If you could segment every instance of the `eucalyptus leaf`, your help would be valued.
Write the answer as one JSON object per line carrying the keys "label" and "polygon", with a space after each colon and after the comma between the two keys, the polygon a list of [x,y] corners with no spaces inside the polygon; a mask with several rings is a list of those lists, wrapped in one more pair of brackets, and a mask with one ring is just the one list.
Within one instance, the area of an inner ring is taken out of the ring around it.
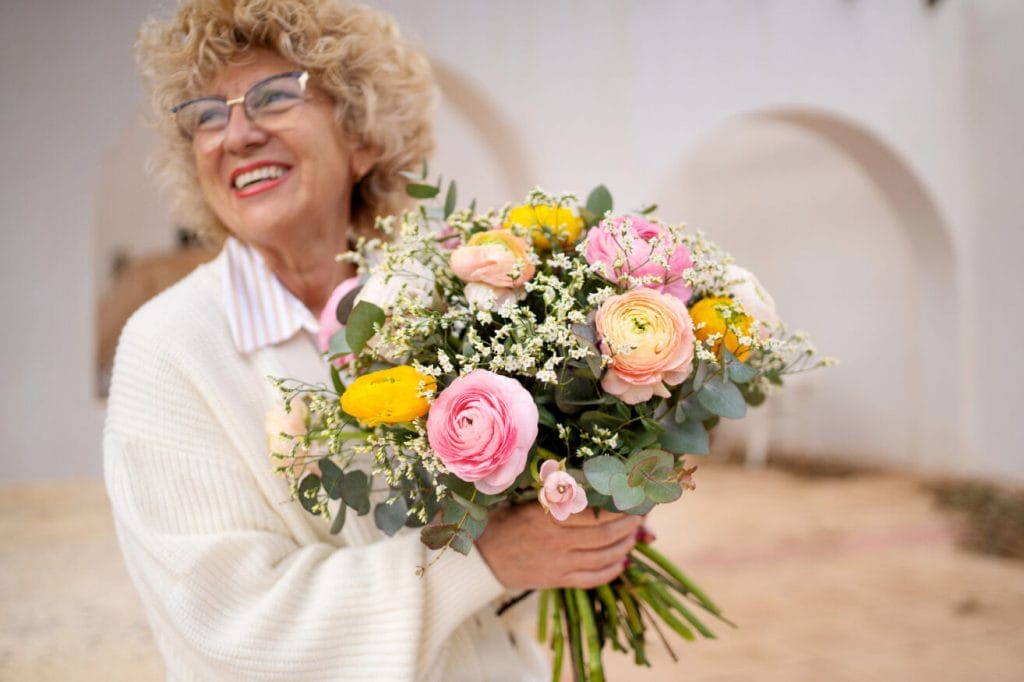
{"label": "eucalyptus leaf", "polygon": [[301,504],[306,511],[318,515],[320,513],[314,509],[318,502],[316,494],[321,488],[321,478],[315,474],[307,474],[300,482],[298,490],[298,496]]}
{"label": "eucalyptus leaf", "polygon": [[699,360],[696,370],[693,377],[693,386],[695,390],[699,390],[703,384],[707,376],[708,368],[708,362],[705,360]]}
{"label": "eucalyptus leaf", "polygon": [[395,497],[393,502],[386,502],[378,503],[374,509],[374,518],[376,526],[389,537],[393,536],[397,531],[405,525],[408,512],[408,505],[404,497],[400,495]]}
{"label": "eucalyptus leaf", "polygon": [[341,531],[344,525],[346,517],[346,507],[344,504],[340,504],[336,512],[329,530],[331,535],[336,535]]}
{"label": "eucalyptus leaf", "polygon": [[346,505],[354,509],[358,515],[362,516],[368,513],[370,509],[369,491],[370,485],[370,479],[365,472],[357,470],[345,473],[340,482],[340,494]]}
{"label": "eucalyptus leaf", "polygon": [[593,489],[602,495],[611,495],[610,480],[612,476],[621,474],[625,475],[625,466],[622,461],[615,457],[608,455],[600,455],[586,460],[583,465],[583,470],[587,480]]}
{"label": "eucalyptus leaf", "polygon": [[340,329],[331,336],[328,352],[328,357],[332,360],[339,356],[349,354],[353,352],[347,341],[346,334],[344,329]]}
{"label": "eucalyptus leaf", "polygon": [[[700,402],[694,394],[678,404],[676,414],[676,421],[680,422],[688,419],[701,422],[713,416]],[[680,419],[681,412],[683,419]]]}
{"label": "eucalyptus leaf", "polygon": [[634,487],[629,485],[628,478],[625,473],[620,473],[612,476],[609,480],[609,487],[616,507],[620,510],[626,510],[643,503],[646,498],[646,496],[642,487]]}
{"label": "eucalyptus leaf", "polygon": [[735,384],[727,380],[722,381],[708,381],[697,391],[697,398],[701,405],[715,415],[732,419],[742,418],[746,413],[747,406],[742,394]]}
{"label": "eucalyptus leaf", "polygon": [[677,481],[664,481],[647,484],[644,488],[647,498],[657,503],[662,504],[674,501],[682,495],[682,491],[681,487]]}
{"label": "eucalyptus leaf", "polygon": [[598,220],[602,219],[607,212],[613,210],[613,201],[612,196],[607,187],[602,184],[594,188],[590,193],[586,202],[586,207],[588,211],[596,216]]}
{"label": "eucalyptus leaf", "polygon": [[659,437],[659,443],[668,450],[674,453],[683,454],[703,455],[709,453],[709,445],[708,434],[701,421],[693,419],[685,419],[681,424],[666,419],[662,424],[664,430]]}
{"label": "eucalyptus leaf", "polygon": [[757,376],[757,370],[741,361],[727,348],[723,343],[721,347],[729,378],[736,383],[744,383],[748,382]]}
{"label": "eucalyptus leaf", "polygon": [[653,472],[658,466],[658,457],[651,451],[643,451],[640,457],[635,460],[632,456],[627,462],[627,481],[631,487],[642,487],[651,476]]}
{"label": "eucalyptus leaf", "polygon": [[353,353],[360,353],[369,339],[375,334],[375,325],[382,325],[385,320],[385,313],[380,307],[367,301],[360,301],[353,309],[345,329],[346,339]]}
{"label": "eucalyptus leaf", "polygon": [[411,197],[422,200],[434,198],[440,193],[439,187],[431,185],[415,182],[410,182],[406,187],[406,193]]}
{"label": "eucalyptus leaf", "polygon": [[344,475],[342,471],[333,461],[326,457],[320,459],[318,463],[321,471],[321,479],[322,487],[331,499],[336,500],[341,497],[341,481]]}
{"label": "eucalyptus leaf", "polygon": [[740,385],[740,389],[747,404],[755,407],[764,403],[767,397],[764,391],[756,384],[747,383]]}
{"label": "eucalyptus leaf", "polygon": [[654,501],[646,497],[640,504],[622,511],[632,515],[646,515],[657,505]]}
{"label": "eucalyptus leaf", "polygon": [[458,552],[465,554],[472,548],[472,538],[468,532],[454,524],[433,524],[424,527],[421,531],[421,540],[427,547],[437,550],[449,545]]}
{"label": "eucalyptus leaf", "polygon": [[447,219],[455,210],[457,199],[457,195],[456,184],[454,180],[449,182],[449,183],[445,199],[444,212],[444,218]]}
{"label": "eucalyptus leaf", "polygon": [[464,528],[454,534],[451,545],[451,548],[463,555],[468,555],[473,546],[473,537]]}
{"label": "eucalyptus leaf", "polygon": [[591,344],[596,344],[597,340],[595,329],[591,325],[575,323],[571,327],[573,334],[580,339],[588,342]]}
{"label": "eucalyptus leaf", "polygon": [[469,516],[479,521],[487,520],[487,512],[485,508],[465,498],[458,494],[453,492],[452,496],[455,502],[468,512]]}
{"label": "eucalyptus leaf", "polygon": [[481,519],[478,520],[466,512],[466,510],[453,500],[448,500],[443,507],[443,511],[442,520],[444,524],[460,525],[475,539],[481,535],[487,524],[487,519],[486,515]]}

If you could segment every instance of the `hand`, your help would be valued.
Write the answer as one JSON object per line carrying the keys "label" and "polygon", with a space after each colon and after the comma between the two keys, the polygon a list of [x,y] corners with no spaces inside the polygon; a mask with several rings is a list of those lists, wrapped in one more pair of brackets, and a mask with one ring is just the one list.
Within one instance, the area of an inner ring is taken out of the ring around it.
{"label": "hand", "polygon": [[566,587],[591,588],[610,582],[624,570],[626,557],[636,542],[637,532],[644,522],[644,517],[601,510],[598,517],[589,509],[571,516],[564,522],[557,521],[536,502],[500,508],[491,512],[486,529],[476,542],[476,546],[496,577],[508,589],[540,589]]}

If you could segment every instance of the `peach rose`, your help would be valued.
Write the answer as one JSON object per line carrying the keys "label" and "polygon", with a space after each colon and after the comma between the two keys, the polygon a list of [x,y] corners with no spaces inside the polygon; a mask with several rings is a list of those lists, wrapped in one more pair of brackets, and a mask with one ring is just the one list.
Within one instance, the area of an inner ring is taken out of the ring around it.
{"label": "peach rose", "polygon": [[606,299],[597,312],[595,320],[602,354],[610,358],[609,367],[601,382],[603,389],[628,404],[636,404],[648,400],[654,395],[666,398],[670,395],[665,385],[681,384],[691,373],[694,350],[694,334],[691,320],[681,300],[673,295],[659,293],[649,288],[640,288]]}
{"label": "peach rose", "polygon": [[525,241],[507,230],[497,229],[474,234],[466,244],[454,250],[451,255],[450,262],[453,271],[459,278],[468,283],[482,283],[494,287],[508,289],[519,287],[532,278],[536,268],[528,259],[529,248]]}

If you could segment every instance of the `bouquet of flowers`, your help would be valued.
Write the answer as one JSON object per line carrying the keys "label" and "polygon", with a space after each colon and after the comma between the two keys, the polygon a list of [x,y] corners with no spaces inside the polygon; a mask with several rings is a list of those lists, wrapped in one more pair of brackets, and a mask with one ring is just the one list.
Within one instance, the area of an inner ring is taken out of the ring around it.
{"label": "bouquet of flowers", "polygon": [[[364,240],[347,257],[358,263],[360,276],[339,285],[322,315],[319,343],[330,361],[331,385],[310,385],[277,378],[282,407],[268,418],[268,433],[279,471],[290,478],[293,493],[307,511],[332,519],[331,532],[341,531],[347,512],[370,513],[372,481],[388,493],[372,506],[376,525],[389,536],[404,526],[420,527],[421,541],[434,550],[468,553],[495,506],[536,500],[558,520],[603,509],[641,515],[693,488],[694,470],[683,458],[708,452],[708,432],[721,418],[739,419],[788,374],[822,365],[805,337],[787,333],[761,284],[701,233],[652,219],[653,207],[628,214],[614,214],[610,192],[598,186],[582,205],[573,194],[553,195],[535,189],[522,205],[494,210],[456,209],[456,185],[428,184],[423,175],[410,181],[408,192],[422,201],[415,211],[378,221],[384,238]],[[637,544],[625,571],[612,583],[593,589],[544,590],[540,596],[539,637],[554,649],[554,679],[559,679],[567,650],[577,680],[603,680],[601,652],[605,645],[633,653],[638,664],[649,664],[644,651],[651,626],[667,646],[662,624],[688,640],[714,636],[697,615],[701,611],[727,622],[716,605],[645,537]]]}

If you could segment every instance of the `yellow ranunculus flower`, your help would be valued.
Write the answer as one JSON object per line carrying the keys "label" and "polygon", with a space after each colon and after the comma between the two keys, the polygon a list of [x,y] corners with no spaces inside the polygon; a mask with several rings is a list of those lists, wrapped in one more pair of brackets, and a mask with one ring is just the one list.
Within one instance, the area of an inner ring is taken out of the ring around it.
{"label": "yellow ranunculus flower", "polygon": [[[745,361],[749,354],[749,347],[740,347],[739,336],[750,336],[751,318],[745,313],[740,305],[728,297],[710,297],[699,301],[691,307],[689,312],[695,328],[695,334],[699,340],[704,341],[711,336],[717,334],[721,335],[728,350],[736,355],[739,360]],[[718,308],[726,307],[733,312],[728,320]],[[719,351],[721,340],[714,345],[714,352]]]}
{"label": "yellow ranunculus flower", "polygon": [[392,424],[408,422],[427,413],[429,406],[428,400],[420,395],[421,384],[430,391],[436,390],[435,378],[420,373],[411,366],[404,365],[371,373],[357,378],[346,390],[341,397],[341,406],[343,411],[371,427],[381,424]]}
{"label": "yellow ranunculus flower", "polygon": [[583,221],[568,208],[548,205],[523,205],[512,208],[504,225],[506,228],[517,225],[527,228],[534,247],[539,250],[548,250],[552,247],[545,233],[545,227],[549,233],[560,236],[563,247],[571,246],[578,238],[583,228]]}

